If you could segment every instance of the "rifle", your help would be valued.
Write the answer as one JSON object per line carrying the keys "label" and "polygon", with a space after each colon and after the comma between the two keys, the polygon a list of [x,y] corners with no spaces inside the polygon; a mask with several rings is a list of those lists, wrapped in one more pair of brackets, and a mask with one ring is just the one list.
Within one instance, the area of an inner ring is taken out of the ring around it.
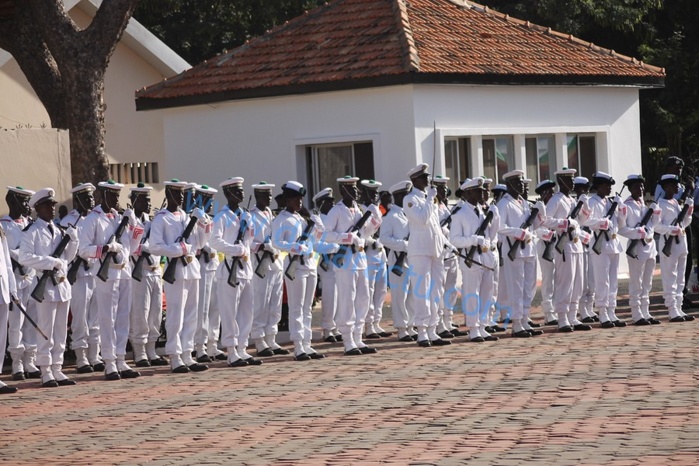
{"label": "rifle", "polygon": [[[33,291],[32,290],[31,296],[34,300],[40,303],[44,300],[45,289],[48,281],[50,278],[55,287],[58,283],[55,276],[56,269],[51,269],[49,270],[44,270],[42,275]],[[58,258],[62,255],[70,241],[70,237],[65,233],[61,239],[61,240],[53,252],[49,257]]]}
{"label": "rifle", "polygon": [[[396,261],[390,271],[399,277],[403,275],[403,271],[405,267],[405,262],[407,254],[407,251],[402,251],[396,255]],[[408,234],[404,240],[408,242],[410,234]]]}
{"label": "rifle", "polygon": [[[638,247],[638,243],[642,240],[638,239],[632,239],[629,243],[629,245],[626,249],[626,255],[635,259],[638,259],[638,254],[636,254],[636,248]],[[648,208],[642,218],[641,221],[636,224],[636,228],[646,226],[650,220],[653,215],[653,209]]]}
{"label": "rifle", "polygon": [[[686,201],[689,191],[689,189],[685,189],[682,195],[679,200],[685,203],[684,204],[682,209],[675,220],[671,224],[671,226],[681,225],[685,218],[687,214],[689,207]],[[662,251],[668,258],[671,254],[673,243],[673,238],[666,235],[664,236],[665,242]],[[679,236],[674,236],[674,242],[678,244],[680,243]]]}
{"label": "rifle", "polygon": [[14,304],[25,317],[27,320],[37,331],[47,342],[49,339],[46,335],[38,326],[32,318],[26,311],[24,307],[17,297],[11,294],[11,302],[9,308],[10,312],[13,309],[12,304]]}
{"label": "rifle", "polygon": [[88,268],[87,261],[77,254],[71,265],[66,275],[67,278],[70,284],[73,285],[77,279],[77,273],[81,265],[84,264],[86,269]]}
{"label": "rifle", "polygon": [[462,207],[463,206],[455,206],[450,212],[448,216],[440,222],[440,227],[446,227],[444,226],[450,227],[452,220],[452,216],[458,212]]}
{"label": "rifle", "polygon": [[[255,275],[262,279],[264,279],[266,275],[268,261],[273,257],[273,253],[265,249],[263,252],[262,256],[259,260],[258,264],[254,271]],[[269,244],[270,240],[271,240],[271,236],[267,236],[262,244]]]}
{"label": "rifle", "polygon": [[[599,239],[604,235],[606,241],[609,242],[609,236],[606,229],[604,230],[594,236],[595,240],[592,246],[592,250],[598,255],[601,254],[601,249],[602,245]],[[615,212],[618,204],[616,200],[612,202],[612,203],[605,216],[606,219],[611,219]]]}
{"label": "rifle", "polygon": [[[343,267],[344,262],[344,258],[350,248],[351,248],[353,253],[356,253],[355,249],[353,245],[342,245],[336,254],[334,255],[333,260],[334,264],[339,268]],[[371,216],[371,211],[366,211],[363,215],[348,231],[348,233],[359,232],[366,222]]]}
{"label": "rifle", "polygon": [[[239,282],[237,281],[236,270],[240,265],[241,257],[237,256],[232,258],[231,265],[229,269],[229,276],[227,282],[230,286],[235,287],[239,286]],[[243,218],[240,223],[238,234],[234,244],[239,244],[242,240],[244,235],[247,228],[247,223]]]}
{"label": "rifle", "polygon": [[25,273],[25,271],[22,265],[17,262],[14,258],[11,258],[11,262],[13,271],[18,271],[20,275],[24,275]]}
{"label": "rifle", "polygon": [[[559,254],[563,254],[564,248],[568,241],[572,240],[572,232],[567,232],[560,235],[557,240],[555,245],[555,249]],[[583,205],[583,201],[579,200],[567,217],[567,219],[571,220],[576,218]]]}
{"label": "rifle", "polygon": [[[300,257],[303,262],[303,259],[301,255],[294,255],[289,258],[289,263],[285,271],[285,276],[291,280],[295,280],[296,262]],[[308,219],[306,228],[303,231],[301,235],[297,240],[297,242],[302,243],[307,241],[312,231],[315,226],[315,221]]]}
{"label": "rifle", "polygon": [[[475,233],[475,235],[480,236],[484,236],[485,231],[491,222],[493,218],[493,212],[489,210],[478,228]],[[474,256],[478,246],[473,245],[467,252],[465,258],[465,263],[469,269],[471,267]]]}
{"label": "rifle", "polygon": [[[153,265],[153,260],[151,255],[149,252],[141,251],[141,253],[135,262],[132,272],[132,278],[137,281],[141,282],[143,275],[143,264],[144,260],[148,262],[149,265]],[[151,231],[150,227],[148,231],[141,241],[141,247],[148,239]]]}
{"label": "rifle", "polygon": [[[470,259],[471,264],[474,264],[492,272],[496,272],[494,268],[486,265],[474,259]],[[450,249],[456,255],[461,258],[465,260],[467,260],[467,256],[463,254],[458,250],[454,248],[455,249],[451,249],[449,246],[451,245],[445,245],[445,249]]]}
{"label": "rifle", "polygon": [[543,259],[549,262],[553,262],[554,257],[553,254],[553,250],[555,246],[555,243],[553,239],[549,240],[551,241],[544,241],[545,248],[542,254],[542,259]]}
{"label": "rifle", "polygon": [[[533,207],[528,218],[524,221],[520,227],[522,229],[528,229],[533,223],[537,216],[539,212],[538,208]],[[515,240],[515,242],[511,245],[507,255],[511,261],[514,261],[516,254],[518,248],[524,248],[524,242],[520,240]]]}
{"label": "rifle", "polygon": [[[97,275],[98,278],[104,282],[106,282],[108,278],[109,274],[109,266],[111,261],[116,262],[116,252],[107,252],[104,259],[101,263]],[[115,232],[106,243],[108,245],[114,241],[120,242],[120,238],[129,221],[128,217],[123,217]]]}
{"label": "rifle", "polygon": [[[176,279],[175,275],[176,273],[177,259],[181,259],[185,266],[189,264],[183,256],[175,258],[170,258],[167,266],[165,271],[163,275],[163,280],[170,284],[174,283]],[[198,221],[198,217],[191,217],[182,235],[178,238],[176,242],[178,243],[187,241]]]}

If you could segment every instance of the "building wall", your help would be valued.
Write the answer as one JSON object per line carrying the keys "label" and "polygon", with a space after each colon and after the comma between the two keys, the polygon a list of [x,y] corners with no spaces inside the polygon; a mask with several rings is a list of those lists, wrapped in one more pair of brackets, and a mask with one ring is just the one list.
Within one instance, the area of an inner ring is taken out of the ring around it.
{"label": "building wall", "polygon": [[[46,187],[53,187],[56,192],[56,198],[60,204],[66,204],[68,208],[72,208],[70,189],[70,174],[71,170],[68,132],[63,130],[38,129],[0,130],[0,147],[2,151],[0,167],[0,185],[3,189],[2,200],[0,204],[0,215],[5,215],[8,211],[4,198],[5,194],[4,186],[21,186],[28,189],[36,190]],[[18,154],[31,154],[31,157],[16,155]]]}

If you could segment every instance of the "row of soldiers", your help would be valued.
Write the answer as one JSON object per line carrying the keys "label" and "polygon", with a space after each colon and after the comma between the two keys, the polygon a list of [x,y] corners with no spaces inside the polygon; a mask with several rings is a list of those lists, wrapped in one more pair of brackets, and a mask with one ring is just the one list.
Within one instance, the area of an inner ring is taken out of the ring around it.
{"label": "row of soldiers", "polygon": [[[650,315],[648,297],[656,253],[654,233],[659,234],[664,294],[671,322],[694,320],[680,309],[687,245],[683,232],[692,217],[693,199],[674,200],[681,184],[676,174],[662,176],[663,197],[646,208],[643,201],[644,179],[636,174],[625,181],[632,195],[624,201],[610,193],[615,182],[609,174],[597,171],[590,182],[565,168],[556,172],[556,182],[544,181],[535,188],[541,199],[531,205],[524,173],[516,169],[503,175],[504,184],[493,186],[494,201],[488,202],[491,180],[479,177],[461,182],[457,206],[449,209],[447,178],[431,176],[428,164],[420,164],[408,172],[408,179],[389,188],[394,200],[387,213],[379,210],[379,182],[347,176],[337,180],[341,198],[337,204],[329,187],[315,194],[313,214],[302,205],[307,190],[295,180],[282,185],[283,210],[275,217],[270,209],[274,185],[262,182],[252,186],[257,205],[249,211],[242,207],[244,178],[233,177],[219,184],[228,204],[211,216],[216,189],[175,180],[165,182],[165,205],[150,219],[152,187],[140,185],[130,189],[130,206],[122,211],[119,198],[124,186],[113,181],[81,184],[72,189],[74,209],[54,227],[56,199],[50,187],[35,192],[19,187],[8,187],[9,216],[2,219],[0,347],[8,337],[14,380],[37,377],[45,388],[75,384],[62,370],[69,306],[72,315],[71,332],[78,373],[103,371],[107,381],[140,376],[126,361],[127,340],[131,342],[136,367],[169,364],[173,373],[201,372],[214,359],[225,359],[232,368],[263,363],[246,352],[252,341],[259,358],[289,353],[276,342],[283,290],[287,293],[289,330],[295,361],[325,358],[311,346],[311,310],[319,277],[322,284],[322,325],[324,341],[342,341],[347,357],[378,352],[364,341],[393,336],[381,327],[383,305],[389,284],[396,338],[426,347],[448,345],[454,336],[466,335],[473,342],[498,340],[499,318],[506,316],[512,324],[512,336],[525,338],[541,334],[529,316],[536,285],[537,263],[541,263],[543,306],[547,323],[556,323],[561,332],[592,329],[588,324],[598,320],[604,329],[626,325],[616,317],[617,267],[623,249],[617,234],[629,238],[630,302],[635,326],[660,323]],[[167,300],[165,359],[155,352],[161,324],[163,291]],[[469,333],[461,332],[452,319],[459,294]],[[95,205],[94,190],[100,190],[100,205]],[[17,391],[2,384],[0,393]]]}

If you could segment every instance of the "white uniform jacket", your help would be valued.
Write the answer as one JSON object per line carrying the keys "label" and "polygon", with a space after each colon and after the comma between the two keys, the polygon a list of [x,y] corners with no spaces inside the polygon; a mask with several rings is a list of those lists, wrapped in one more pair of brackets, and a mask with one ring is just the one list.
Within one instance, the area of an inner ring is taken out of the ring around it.
{"label": "white uniform jacket", "polygon": [[[71,225],[76,226],[79,236],[84,226],[84,219],[77,210],[73,209],[61,220],[60,225],[65,228],[69,227]],[[95,276],[101,263],[95,258],[88,258],[86,261],[87,264],[83,263],[79,268],[77,272],[77,277],[91,276]],[[80,242],[78,245],[78,252],[80,249]]]}
{"label": "white uniform jacket", "polygon": [[[225,206],[214,218],[213,227],[210,243],[212,247],[225,255],[224,261],[219,265],[216,275],[217,279],[228,280],[234,256],[239,258],[236,274],[237,279],[251,280],[253,275],[253,262],[251,258],[251,247],[256,233],[255,230],[256,226],[249,212],[239,207],[234,213],[229,206]],[[240,242],[236,243],[240,229],[243,224],[245,229]]]}
{"label": "white uniform jacket", "polygon": [[[304,231],[307,227],[308,223],[301,215],[284,210],[275,218],[272,224],[272,243],[273,247],[288,253],[284,263],[284,269],[288,266],[290,260],[295,255],[292,251],[294,244],[298,242]],[[321,218],[314,215],[311,219],[315,224],[308,237],[308,239],[302,242],[308,249],[306,253],[300,256],[296,266],[298,270],[316,270],[318,263],[317,258],[313,256],[317,252],[322,254],[336,251],[338,247],[335,243],[327,243],[321,240],[324,232],[324,228]]]}
{"label": "white uniform jacket", "polygon": [[17,297],[17,287],[14,274],[12,268],[8,244],[8,239],[4,231],[0,230],[0,299],[2,299],[2,303],[6,304],[10,303],[11,295]]}
{"label": "white uniform jacket", "polygon": [[21,217],[15,220],[8,215],[0,218],[0,227],[4,230],[7,240],[10,258],[16,262],[13,267],[16,285],[18,289],[23,289],[29,286],[32,282],[35,272],[31,267],[22,267],[24,273],[20,273],[20,267],[16,267],[16,264],[19,264],[19,252],[22,236],[22,232],[29,224],[29,219],[25,217]]}
{"label": "white uniform jacket", "polygon": [[409,229],[408,220],[402,207],[394,204],[383,219],[380,235],[380,240],[388,252],[389,259],[395,262],[402,251],[407,253],[409,238]]}
{"label": "white uniform jacket", "polygon": [[[151,224],[149,243],[150,252],[155,255],[164,256],[170,260],[184,256],[185,252],[180,245],[181,236],[190,220],[190,216],[180,209],[172,213],[165,208],[157,212]],[[208,217],[198,221],[186,243],[192,245],[186,267],[179,258],[174,280],[187,279],[201,279],[200,266],[195,257],[196,250],[201,248],[208,241],[211,234],[211,221]]]}
{"label": "white uniform jacket", "polygon": [[147,214],[143,214],[141,218],[137,218],[137,224],[144,230],[144,234],[138,247],[133,252],[131,256],[132,268],[141,255],[145,252],[150,254],[150,260],[144,258],[143,267],[143,276],[150,276],[161,275],[160,261],[161,257],[158,255],[152,254],[150,250],[150,231],[152,226],[152,222]]}
{"label": "white uniform jacket", "polygon": [[282,269],[282,259],[277,248],[272,245],[272,224],[275,219],[270,207],[261,210],[256,206],[249,211],[252,216],[252,220],[255,225],[253,241],[251,247],[251,252],[256,255],[255,268],[263,256],[265,250],[271,252],[276,259],[268,260],[268,271],[278,271]]}
{"label": "white uniform jacket", "polygon": [[658,250],[661,255],[666,241],[676,241],[677,237],[680,243],[672,245],[672,254],[680,254],[688,252],[687,238],[684,231],[691,222],[694,207],[692,198],[688,198],[686,202],[689,206],[687,213],[679,226],[678,230],[673,224],[681,211],[681,207],[676,199],[660,199],[658,203],[661,211],[659,222],[655,225],[655,231],[661,235],[658,246]]}
{"label": "white uniform jacket", "polygon": [[657,205],[651,216],[649,221],[644,228],[639,226],[641,221],[649,209],[642,200],[636,201],[630,196],[623,202],[627,207],[627,215],[625,224],[620,227],[619,234],[631,240],[640,240],[636,247],[636,253],[639,261],[644,261],[656,255],[656,245],[654,239],[654,229],[660,220],[661,210]]}
{"label": "white uniform jacket", "polygon": [[[567,236],[570,223],[568,217],[576,206],[578,201],[574,198],[566,195],[560,192],[556,192],[546,205],[546,212],[548,219],[546,226],[554,230],[558,238],[565,233]],[[564,251],[570,253],[583,253],[583,246],[580,240],[580,228],[578,220],[583,209],[581,207],[575,220],[575,227],[570,234],[570,240],[565,243]]]}
{"label": "white uniform jacket", "polygon": [[[339,202],[328,212],[326,220],[324,241],[348,246],[341,269],[346,270],[362,270],[367,268],[367,262],[366,253],[361,248],[355,248],[356,252],[352,253],[352,236],[348,233],[353,227],[362,217],[362,213],[356,202],[353,202],[352,207],[347,207],[343,202]],[[376,221],[373,214],[359,232],[360,237],[365,239],[376,231],[375,227],[371,227],[371,223]]]}
{"label": "white uniform jacket", "polygon": [[[462,249],[465,255],[471,247],[476,246],[476,254],[472,257],[477,261],[491,267],[495,267],[496,254],[493,254],[497,247],[497,234],[500,227],[500,215],[496,206],[490,206],[489,210],[493,212],[493,217],[483,235],[476,235],[477,231],[486,217],[486,213],[481,208],[466,202],[459,211],[452,216],[450,235],[450,243],[457,248]],[[460,259],[459,265],[465,268],[465,262]]]}
{"label": "white uniform jacket", "polygon": [[[54,259],[50,257],[61,241],[63,234],[58,227],[50,223],[54,233],[48,228],[49,223],[37,217],[37,220],[23,232],[19,254],[19,261],[23,266],[35,269],[37,274],[30,286],[34,288],[44,270],[53,270],[55,266]],[[48,280],[45,290],[45,302],[65,302],[71,298],[71,288],[65,277],[65,273],[56,272],[57,285],[52,284],[52,280]],[[78,242],[70,240],[60,258],[65,261],[65,272],[69,263],[75,257],[78,247]]]}
{"label": "white uniform jacket", "polygon": [[447,239],[442,230],[439,219],[439,207],[437,203],[427,199],[426,193],[414,187],[405,197],[403,201],[404,211],[409,223],[410,233],[410,240],[408,243],[408,257],[425,256],[444,258],[446,251]]}
{"label": "white uniform jacket", "polygon": [[[602,198],[595,194],[589,197],[587,204],[582,210],[581,220],[583,225],[589,227],[592,231],[594,235],[590,240],[590,248],[595,243],[595,236],[602,235],[602,238],[598,241],[602,241],[601,254],[614,254],[623,252],[623,248],[617,235],[619,230],[619,224],[625,224],[626,220],[625,216],[626,206],[622,203],[618,204],[615,212],[611,219],[607,219],[606,216],[611,206],[613,201],[607,198]],[[606,241],[603,231],[606,231],[610,241]]]}
{"label": "white uniform jacket", "polygon": [[[540,227],[546,218],[546,211],[541,202],[538,203],[540,209],[530,228],[527,230],[520,228],[531,214],[531,210],[528,200],[521,198],[516,200],[507,192],[500,200],[497,205],[500,216],[501,229],[498,233],[500,236],[500,241],[504,243],[502,253],[504,258],[509,252],[509,247],[518,240],[522,241],[526,239],[527,232],[530,234]],[[516,257],[535,257],[535,251],[532,242],[524,242],[524,247],[517,248]]]}

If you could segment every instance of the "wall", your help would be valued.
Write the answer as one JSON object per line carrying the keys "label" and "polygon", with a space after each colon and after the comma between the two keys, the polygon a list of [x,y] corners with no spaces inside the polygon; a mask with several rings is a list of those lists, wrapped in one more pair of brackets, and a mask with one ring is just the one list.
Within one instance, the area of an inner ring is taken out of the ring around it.
{"label": "wall", "polygon": [[56,191],[56,198],[60,204],[66,204],[68,208],[72,208],[70,189],[70,157],[68,132],[63,130],[49,129],[23,129],[19,130],[0,130],[0,152],[3,162],[0,166],[0,187],[2,191],[2,200],[0,204],[0,215],[6,215],[8,210],[4,198],[6,192],[5,186],[21,186],[35,191],[45,187],[53,187]]}

